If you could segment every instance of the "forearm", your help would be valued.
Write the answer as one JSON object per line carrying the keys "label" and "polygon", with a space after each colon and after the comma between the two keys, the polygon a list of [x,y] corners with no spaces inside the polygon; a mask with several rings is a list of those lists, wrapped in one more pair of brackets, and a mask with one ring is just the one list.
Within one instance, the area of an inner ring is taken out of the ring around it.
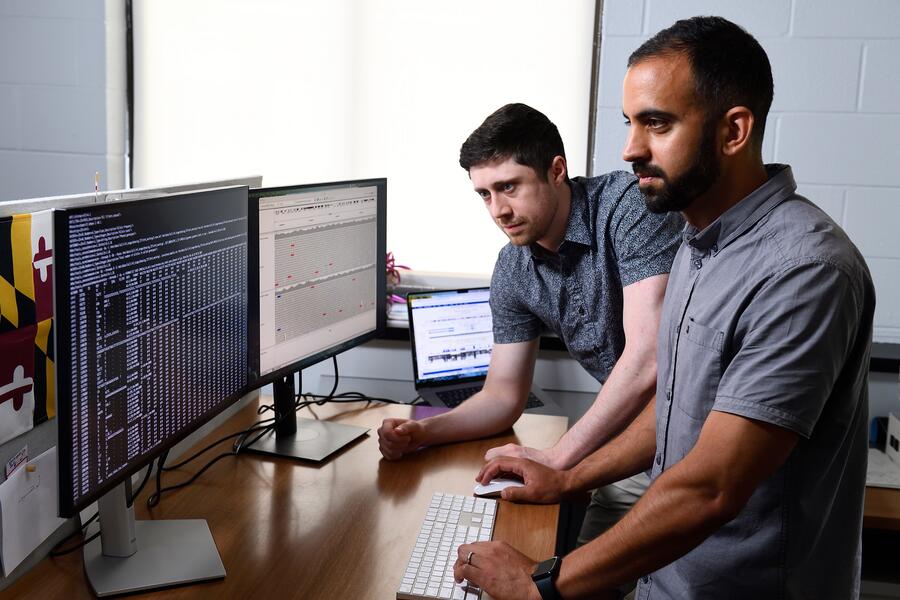
{"label": "forearm", "polygon": [[596,488],[637,474],[650,468],[656,451],[655,426],[655,399],[651,399],[644,409],[620,435],[601,448],[585,458],[567,473],[566,492],[574,492]]}
{"label": "forearm", "polygon": [[596,590],[607,589],[651,572],[686,554],[734,516],[723,496],[685,470],[676,467],[660,477],[635,506],[619,523],[600,537],[565,557],[557,585],[564,598],[571,599],[592,597]]}
{"label": "forearm", "polygon": [[630,353],[626,350],[613,369],[589,410],[582,416],[548,453],[555,469],[571,468],[592,452],[606,444],[627,427],[641,412],[653,396],[656,382],[655,361],[637,353]]}
{"label": "forearm", "polygon": [[435,445],[481,438],[497,434],[510,428],[520,416],[522,409],[514,399],[491,396],[486,390],[482,390],[451,411],[437,416],[424,419],[420,422],[424,428],[426,445]]}
{"label": "forearm", "polygon": [[657,478],[641,499],[614,527],[592,542],[574,552],[564,560],[558,586],[566,599],[592,597],[592,590],[606,589],[657,570],[691,551],[725,524],[739,515],[760,484],[782,467],[797,444],[799,434],[778,426],[736,415],[713,411],[707,418],[697,442],[688,454]]}

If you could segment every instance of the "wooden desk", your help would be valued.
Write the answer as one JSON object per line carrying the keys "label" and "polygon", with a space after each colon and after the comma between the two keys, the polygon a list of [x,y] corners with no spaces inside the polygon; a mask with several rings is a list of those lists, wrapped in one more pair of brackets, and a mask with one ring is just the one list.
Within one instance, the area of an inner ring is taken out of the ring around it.
{"label": "wooden desk", "polygon": [[900,490],[894,489],[871,487],[866,487],[863,526],[868,529],[876,529],[900,531]]}
{"label": "wooden desk", "polygon": [[862,565],[861,598],[900,598],[900,572],[897,567],[896,551],[900,537],[900,490],[886,488],[866,487],[862,541]]}
{"label": "wooden desk", "polygon": [[[368,436],[320,465],[248,455],[221,460],[189,487],[164,495],[160,505],[151,511],[145,508],[152,481],[136,501],[136,517],[158,519],[206,518],[227,571],[226,579],[131,596],[137,598],[214,598],[393,599],[433,491],[470,495],[486,449],[512,441],[538,447],[550,447],[566,430],[566,418],[524,415],[510,434],[489,439],[428,449],[396,463],[381,460],[375,431],[385,417],[409,417],[413,407],[360,404],[330,406],[301,411],[300,415],[373,428]],[[500,504],[493,539],[507,542],[538,561],[554,554],[558,507]],[[3,594],[6,598],[92,598],[84,573],[81,551],[58,558],[47,558]],[[255,404],[248,406],[196,445],[198,449],[224,435],[243,429],[257,419]],[[205,456],[182,470],[165,473],[162,484],[170,485],[183,480],[209,459]]]}

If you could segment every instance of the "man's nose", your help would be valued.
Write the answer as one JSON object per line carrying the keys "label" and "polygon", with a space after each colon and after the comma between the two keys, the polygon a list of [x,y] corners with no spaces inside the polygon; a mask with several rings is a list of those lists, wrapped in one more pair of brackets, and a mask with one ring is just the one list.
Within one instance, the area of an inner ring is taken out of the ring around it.
{"label": "man's nose", "polygon": [[512,214],[511,208],[508,202],[499,194],[493,194],[492,196],[490,209],[492,217],[496,220],[509,215]]}
{"label": "man's nose", "polygon": [[630,162],[634,162],[640,160],[649,160],[649,150],[644,136],[638,127],[632,126],[629,131],[623,151],[622,156],[623,160]]}

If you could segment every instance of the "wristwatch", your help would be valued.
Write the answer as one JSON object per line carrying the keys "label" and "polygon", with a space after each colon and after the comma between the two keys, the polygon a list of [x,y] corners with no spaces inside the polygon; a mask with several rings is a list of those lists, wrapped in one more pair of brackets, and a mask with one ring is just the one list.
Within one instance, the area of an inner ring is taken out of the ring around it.
{"label": "wristwatch", "polygon": [[542,599],[543,600],[563,600],[556,587],[555,582],[560,570],[562,559],[558,555],[539,563],[535,568],[532,574],[532,579],[537,587]]}

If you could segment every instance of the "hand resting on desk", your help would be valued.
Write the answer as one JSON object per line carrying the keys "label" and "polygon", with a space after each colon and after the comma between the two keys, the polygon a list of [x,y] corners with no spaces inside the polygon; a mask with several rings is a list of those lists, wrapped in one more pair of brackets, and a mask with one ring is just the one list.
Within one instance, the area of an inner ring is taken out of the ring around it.
{"label": "hand resting on desk", "polygon": [[518,502],[526,502],[542,504],[558,503],[566,491],[566,471],[558,471],[539,463],[527,459],[506,457],[501,457],[490,461],[484,466],[476,477],[476,481],[485,484],[496,478],[512,475],[524,482],[524,487],[510,487],[503,490],[500,496],[503,500]]}
{"label": "hand resting on desk", "polygon": [[384,419],[378,431],[379,448],[385,459],[392,460],[398,460],[404,455],[415,451],[425,443],[425,429],[418,421],[396,418]]}

